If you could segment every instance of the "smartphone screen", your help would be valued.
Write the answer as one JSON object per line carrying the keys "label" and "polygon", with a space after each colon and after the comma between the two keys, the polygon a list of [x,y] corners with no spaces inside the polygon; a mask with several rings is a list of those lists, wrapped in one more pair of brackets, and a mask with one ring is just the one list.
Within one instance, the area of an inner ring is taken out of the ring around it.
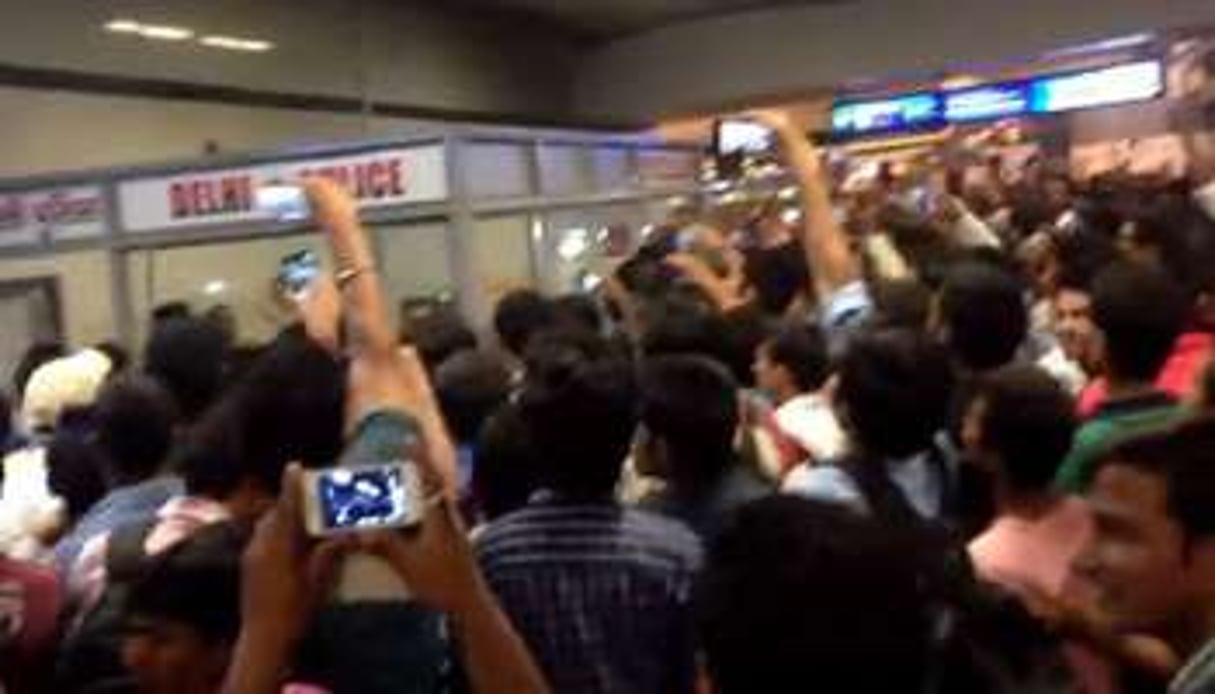
{"label": "smartphone screen", "polygon": [[769,128],[754,121],[742,119],[727,119],[717,121],[715,132],[715,145],[718,156],[724,156],[766,153],[772,149],[773,143],[773,134]]}
{"label": "smartphone screen", "polygon": [[255,192],[255,206],[258,212],[267,214],[277,221],[301,221],[311,217],[311,207],[306,193],[302,187],[296,185],[276,184],[257,188]]}
{"label": "smartphone screen", "polygon": [[294,296],[303,293],[319,275],[320,269],[320,260],[312,250],[302,250],[285,256],[281,261],[278,276],[278,283],[286,293]]}
{"label": "smartphone screen", "polygon": [[411,468],[404,462],[383,465],[333,468],[313,473],[316,513],[322,533],[406,526],[419,515],[418,503],[414,495],[415,486],[409,478]]}

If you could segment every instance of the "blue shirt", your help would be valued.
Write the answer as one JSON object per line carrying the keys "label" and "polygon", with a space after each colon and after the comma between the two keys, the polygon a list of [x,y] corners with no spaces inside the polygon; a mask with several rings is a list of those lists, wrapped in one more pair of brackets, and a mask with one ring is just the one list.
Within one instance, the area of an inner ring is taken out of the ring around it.
{"label": "blue shirt", "polygon": [[703,558],[698,538],[682,524],[648,513],[611,504],[576,504],[544,498],[487,526],[476,546],[486,578],[556,692],[587,694],[685,694],[694,690],[694,648],[690,607],[692,583]]}
{"label": "blue shirt", "polygon": [[116,488],[91,507],[68,534],[57,543],[54,549],[56,568],[61,579],[66,580],[85,544],[94,536],[111,531],[119,526],[151,520],[167,501],[184,493],[184,486],[179,477],[162,475],[137,484]]}

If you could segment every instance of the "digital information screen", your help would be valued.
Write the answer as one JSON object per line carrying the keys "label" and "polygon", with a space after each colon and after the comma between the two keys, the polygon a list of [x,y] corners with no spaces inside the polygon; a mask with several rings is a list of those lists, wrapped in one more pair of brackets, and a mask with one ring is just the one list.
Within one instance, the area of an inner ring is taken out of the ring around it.
{"label": "digital information screen", "polygon": [[955,123],[1015,117],[1024,115],[1029,112],[1030,92],[1028,84],[1023,82],[1017,82],[983,86],[944,94],[945,121]]}
{"label": "digital information screen", "polygon": [[1158,61],[1143,61],[1068,75],[1040,78],[1032,82],[1030,98],[1030,112],[1037,114],[1049,114],[1088,108],[1150,100],[1163,94],[1165,85],[1163,67]]}
{"label": "digital information screen", "polygon": [[948,92],[918,93],[870,101],[843,102],[835,107],[832,114],[832,133],[843,138],[929,130],[949,124],[994,120],[1030,115],[1053,114],[1089,108],[1147,101],[1163,95],[1165,88],[1164,68],[1159,61],[1149,60],[1074,73],[1046,76],[1030,80],[990,84]]}
{"label": "digital information screen", "polygon": [[935,93],[921,93],[880,100],[838,104],[832,112],[832,129],[837,135],[850,136],[900,132],[933,128],[941,124],[941,110],[940,95]]}

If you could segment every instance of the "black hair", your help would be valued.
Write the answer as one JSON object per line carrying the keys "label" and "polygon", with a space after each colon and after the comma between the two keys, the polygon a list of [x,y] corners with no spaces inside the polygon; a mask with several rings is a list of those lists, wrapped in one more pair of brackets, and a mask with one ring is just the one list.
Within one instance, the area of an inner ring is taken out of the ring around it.
{"label": "black hair", "polygon": [[594,299],[584,294],[566,294],[553,299],[553,308],[555,315],[555,323],[565,330],[582,330],[596,335],[604,333],[604,318]]}
{"label": "black hair", "polygon": [[526,353],[527,377],[520,397],[521,415],[528,429],[530,439],[542,456],[539,473],[543,484],[564,495],[579,498],[598,498],[610,495],[618,480],[637,422],[637,382],[632,362],[605,340],[581,333],[544,333],[535,340]]}
{"label": "black hair", "polygon": [[62,342],[53,341],[51,342],[35,342],[26,349],[14,370],[12,376],[12,384],[14,397],[23,400],[27,383],[34,372],[43,365],[49,362],[67,356],[66,346]]}
{"label": "black hair", "polygon": [[1075,406],[1071,398],[1052,377],[1040,369],[1029,365],[1010,365],[988,375],[980,384],[976,400],[983,405],[981,416],[982,447],[998,455],[1001,479],[1013,490],[1024,492],[1042,492],[1050,487],[1060,463],[1070,450],[1076,426]]}
{"label": "black hair", "polygon": [[477,451],[473,473],[473,487],[476,506],[485,520],[490,521],[523,507],[540,485],[539,471],[541,458],[516,403],[508,403],[488,418],[482,428],[477,443]]}
{"label": "black hair", "polygon": [[196,420],[212,403],[219,393],[224,380],[224,372],[227,343],[223,332],[211,322],[195,318],[168,318],[156,324],[145,349],[144,362],[147,373],[161,382],[173,396],[183,419],[189,422]]}
{"label": "black hair", "polygon": [[669,454],[670,474],[674,483],[694,486],[713,480],[733,462],[733,442],[739,419],[736,382],[724,367],[709,358],[688,355],[647,358],[641,366],[641,420],[650,436],[664,443]]}
{"label": "black hair", "polygon": [[712,544],[695,592],[697,630],[715,690],[721,694],[802,692],[809,682],[821,682],[828,691],[884,692],[921,689],[927,675],[929,617],[918,585],[918,554],[899,531],[837,505],[778,495],[749,504],[735,514]]}
{"label": "black hair", "polygon": [[950,269],[946,276],[940,299],[941,316],[947,331],[946,342],[958,362],[967,369],[983,371],[1001,366],[1011,361],[1025,338],[1028,327],[1028,317],[1022,296],[1022,286],[1015,276],[999,267],[983,262],[963,262]]}
{"label": "black hair", "polygon": [[478,340],[476,335],[455,311],[448,309],[440,309],[421,317],[413,320],[409,332],[426,368],[432,373],[441,364],[454,355],[467,350],[475,350],[478,346]]}
{"label": "black hair", "polygon": [[673,293],[648,305],[643,315],[643,333],[641,339],[641,352],[647,356],[693,354],[711,358],[726,366],[737,381],[745,386],[752,386],[754,377],[752,367],[755,350],[769,336],[767,324],[761,312],[745,307],[723,314],[705,301],[700,294]]}
{"label": "black hair", "polygon": [[165,321],[190,318],[193,314],[191,307],[187,302],[181,301],[170,301],[158,305],[153,308],[150,315],[151,321],[154,324]]}
{"label": "black hair", "polygon": [[228,521],[204,526],[166,551],[156,556],[127,592],[123,613],[127,621],[142,619],[164,620],[185,625],[194,631],[208,644],[235,644],[241,623],[240,576],[242,554],[251,534],[248,528]]}
{"label": "black hair", "polygon": [[105,460],[109,475],[115,483],[139,482],[156,474],[164,463],[172,444],[177,415],[173,399],[160,384],[151,378],[136,374],[129,374],[109,383],[99,394],[95,407],[95,417],[98,447]]}
{"label": "black hair", "polygon": [[903,458],[926,449],[932,444],[934,435],[945,425],[954,379],[947,352],[922,334],[900,329],[883,329],[856,335],[840,362],[838,397],[851,432],[865,454],[882,458]]}
{"label": "black hair", "polygon": [[1117,378],[1142,382],[1153,381],[1171,353],[1174,343],[1187,321],[1189,310],[1184,292],[1163,270],[1128,261],[1114,264],[1102,271],[1094,281],[1092,296],[1094,321],[1103,333],[1107,365],[1112,375]]}
{"label": "black hair", "polygon": [[755,289],[757,306],[765,313],[775,316],[783,315],[796,298],[809,289],[811,276],[801,246],[796,243],[787,243],[773,248],[757,249],[746,255],[745,273],[749,284]]}
{"label": "black hair", "polygon": [[97,344],[94,348],[106,356],[111,365],[109,376],[111,379],[125,372],[130,364],[131,360],[130,354],[127,349],[117,342],[111,341],[105,341]]}
{"label": "black hair", "polygon": [[49,490],[64,499],[68,520],[75,522],[108,492],[103,460],[92,440],[96,429],[91,408],[72,408],[64,411],[46,450],[47,482]]}
{"label": "black hair", "polygon": [[452,435],[457,442],[464,443],[475,441],[485,420],[508,399],[512,388],[510,368],[498,355],[481,351],[463,351],[452,356],[442,363],[435,372],[435,392],[443,415]]}
{"label": "black hair", "polygon": [[246,481],[269,493],[277,494],[283,469],[291,461],[310,467],[332,466],[341,452],[345,389],[345,369],[325,349],[289,330],[280,335],[255,365],[249,369],[246,379],[229,390],[192,432],[179,453],[178,468],[182,470],[188,493],[222,499]]}
{"label": "black hair", "polygon": [[513,291],[504,296],[496,306],[493,320],[495,330],[503,346],[513,354],[521,356],[526,351],[528,343],[536,334],[553,326],[555,322],[555,313],[552,302],[534,290],[523,289]]}
{"label": "black hair", "polygon": [[816,327],[805,325],[789,325],[782,329],[765,343],[763,348],[769,361],[786,368],[793,377],[797,388],[801,392],[813,392],[821,388],[830,372],[830,361],[826,340],[821,330]]}
{"label": "black hair", "polygon": [[1215,417],[1197,417],[1163,430],[1156,430],[1124,441],[1113,447],[1099,459],[1098,470],[1111,466],[1126,466],[1162,479],[1165,485],[1168,513],[1180,526],[1188,540],[1212,537],[1215,533],[1215,516],[1209,511],[1215,504]]}

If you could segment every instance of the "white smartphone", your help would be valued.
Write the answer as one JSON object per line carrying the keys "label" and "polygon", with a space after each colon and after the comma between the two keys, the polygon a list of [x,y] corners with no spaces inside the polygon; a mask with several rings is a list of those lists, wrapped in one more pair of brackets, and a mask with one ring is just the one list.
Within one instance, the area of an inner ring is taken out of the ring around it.
{"label": "white smartphone", "polygon": [[408,461],[394,461],[386,464],[338,467],[305,472],[304,514],[306,530],[313,536],[321,537],[357,531],[410,527],[419,524],[426,510],[416,464]]}
{"label": "white smartphone", "polygon": [[715,125],[714,143],[718,156],[727,156],[741,154],[762,154],[771,151],[774,146],[774,133],[762,124],[753,120],[736,118],[718,120]]}
{"label": "white smartphone", "polygon": [[300,185],[280,184],[273,184],[259,187],[255,191],[255,207],[258,212],[265,214],[280,222],[299,221],[309,219],[312,214],[311,206],[306,191]]}

